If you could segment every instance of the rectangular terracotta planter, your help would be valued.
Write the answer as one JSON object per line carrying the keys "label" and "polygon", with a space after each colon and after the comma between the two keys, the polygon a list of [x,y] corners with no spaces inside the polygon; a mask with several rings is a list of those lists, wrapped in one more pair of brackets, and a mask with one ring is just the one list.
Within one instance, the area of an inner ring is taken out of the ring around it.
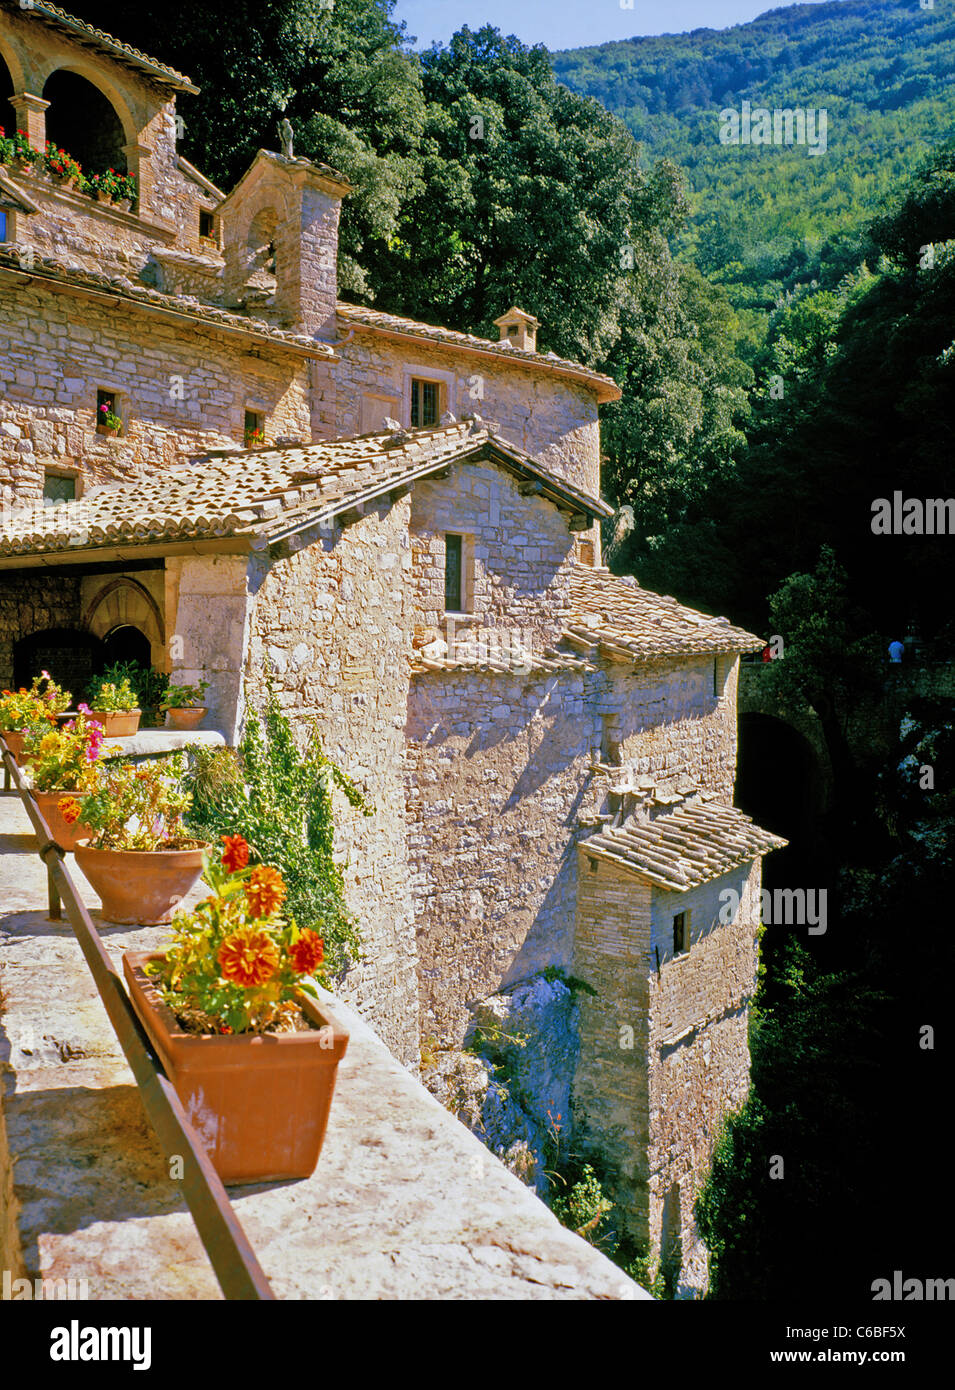
{"label": "rectangular terracotta planter", "polygon": [[304,995],[299,1002],[317,1029],[293,1034],[253,1035],[199,1035],[183,1032],[171,1010],[163,1003],[156,983],[141,968],[149,961],[163,959],[161,954],[124,952],[123,967],[132,1002],[189,1117],[223,1182],[234,1184],[308,1178],[315,1169],[323,1143],[339,1063],[347,1047],[348,1035],[328,1008]]}

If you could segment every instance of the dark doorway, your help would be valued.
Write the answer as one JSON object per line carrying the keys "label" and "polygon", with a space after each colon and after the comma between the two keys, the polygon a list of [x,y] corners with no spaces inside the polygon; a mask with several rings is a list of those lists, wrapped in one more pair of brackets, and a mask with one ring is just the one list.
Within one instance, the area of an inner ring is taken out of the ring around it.
{"label": "dark doorway", "polygon": [[117,663],[133,662],[147,669],[151,666],[151,645],[149,639],[138,629],[130,625],[123,625],[113,629],[106,635],[103,645],[103,666],[111,666]]}
{"label": "dark doorway", "polygon": [[102,669],[104,645],[102,641],[88,632],[74,629],[51,629],[32,634],[15,642],[13,652],[13,687],[29,686],[34,678],[46,669],[55,682],[71,692],[75,702],[81,699],[86,686],[92,676]]}

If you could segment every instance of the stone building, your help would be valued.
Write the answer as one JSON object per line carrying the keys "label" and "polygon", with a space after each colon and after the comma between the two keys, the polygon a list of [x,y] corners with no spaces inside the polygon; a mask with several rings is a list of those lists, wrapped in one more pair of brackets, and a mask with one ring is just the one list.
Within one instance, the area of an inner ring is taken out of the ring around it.
{"label": "stone building", "polygon": [[[360,915],[367,954],[340,987],[408,1067],[436,1050],[435,1093],[474,1066],[462,1049],[479,1018],[532,1017],[521,1096],[496,1139],[531,1179],[552,1104],[578,1144],[606,1157],[632,1234],[650,1241],[677,1292],[703,1288],[706,1268],[693,1231],[692,1204],[721,1117],[748,1088],[747,1003],[754,987],[761,855],[778,843],[733,809],[738,658],[760,639],[613,576],[601,566],[599,406],[620,394],[613,380],[537,348],[538,320],[503,304],[498,343],[337,300],[337,224],[348,183],[328,166],[263,150],[228,197],[176,152],[176,96],[196,90],[184,76],[40,0],[26,8],[0,0],[0,125],[15,120],[38,151],[51,137],[90,171],[109,166],[136,179],[132,206],[95,199],[34,164],[0,164],[0,682],[23,681],[43,665],[75,685],[103,659],[134,655],[183,680],[208,679],[212,722],[234,743],[248,703],[262,700],[266,669],[297,728],[316,720],[325,746],[375,803],[371,818],[340,810],[339,839],[350,903]],[[496,1094],[485,1086],[471,1120],[486,1133]],[[738,916],[721,921],[720,891],[739,889]],[[577,976],[596,992],[579,996],[565,982]]]}

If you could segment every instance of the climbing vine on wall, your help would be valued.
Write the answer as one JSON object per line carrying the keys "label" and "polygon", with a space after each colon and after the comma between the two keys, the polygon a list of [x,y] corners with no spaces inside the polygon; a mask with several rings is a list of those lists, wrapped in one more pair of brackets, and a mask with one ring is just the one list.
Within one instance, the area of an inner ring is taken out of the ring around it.
{"label": "climbing vine on wall", "polygon": [[221,834],[242,834],[257,859],[279,868],[288,888],[287,909],[300,926],[314,928],[324,939],[327,975],[340,976],[349,965],[362,957],[359,922],[346,905],[342,872],[333,856],[334,840],[333,787],[338,787],[353,807],[370,816],[374,809],[353,781],[324,753],[316,727],[312,725],[304,751],[297,747],[289,720],[284,714],[270,687],[262,715],[250,714],[238,750],[193,748],[187,782],[194,800],[188,823],[195,833],[215,842]]}

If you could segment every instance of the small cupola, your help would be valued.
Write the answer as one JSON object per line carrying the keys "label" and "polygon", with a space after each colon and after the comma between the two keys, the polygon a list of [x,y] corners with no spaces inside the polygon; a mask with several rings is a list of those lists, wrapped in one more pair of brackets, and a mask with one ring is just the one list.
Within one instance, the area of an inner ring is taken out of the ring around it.
{"label": "small cupola", "polygon": [[512,307],[506,314],[494,321],[500,332],[500,341],[510,343],[513,347],[532,352],[537,352],[536,339],[537,331],[540,326],[539,321],[531,315],[516,307]]}

